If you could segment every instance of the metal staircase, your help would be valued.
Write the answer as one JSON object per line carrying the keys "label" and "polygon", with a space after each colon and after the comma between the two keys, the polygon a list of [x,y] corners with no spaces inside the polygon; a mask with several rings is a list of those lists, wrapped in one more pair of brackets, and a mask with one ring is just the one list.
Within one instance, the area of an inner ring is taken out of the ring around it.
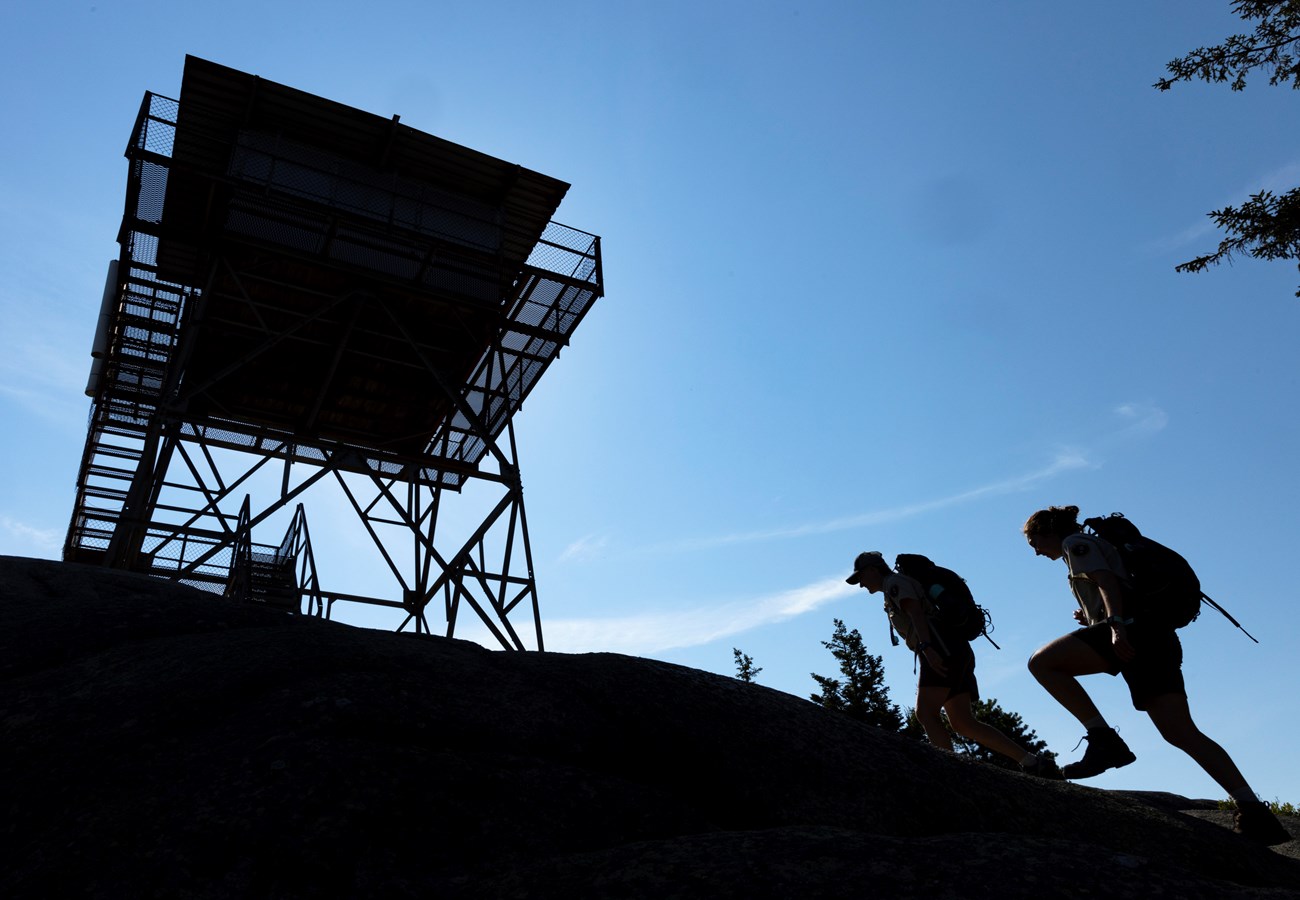
{"label": "metal staircase", "polygon": [[147,262],[154,239],[135,232],[126,243],[122,259],[109,264],[102,312],[94,346],[92,369],[86,393],[96,400],[92,410],[71,524],[65,543],[64,559],[97,564],[103,560],[131,496],[130,486],[139,483],[140,466],[156,443],[160,410],[175,349],[182,312],[191,292],[158,280],[155,268]]}
{"label": "metal staircase", "polygon": [[224,593],[227,599],[258,603],[294,613],[320,614],[323,602],[303,506],[299,505],[282,541],[279,546],[254,544],[251,538],[250,498],[246,495],[241,510],[228,578]]}

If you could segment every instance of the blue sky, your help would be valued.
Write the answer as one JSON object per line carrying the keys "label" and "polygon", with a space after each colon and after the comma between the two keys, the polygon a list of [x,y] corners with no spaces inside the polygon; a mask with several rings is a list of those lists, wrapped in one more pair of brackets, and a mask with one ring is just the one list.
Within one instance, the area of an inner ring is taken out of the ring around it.
{"label": "blue sky", "polygon": [[[1300,617],[1289,569],[1297,536],[1297,271],[1293,264],[1244,261],[1194,277],[1172,267],[1218,243],[1205,211],[1300,181],[1300,97],[1257,78],[1244,93],[1192,84],[1162,95],[1151,87],[1168,59],[1242,29],[1224,0],[991,4],[480,2],[67,3],[57,0],[8,8],[0,34],[4,121],[0,287],[1,553],[57,558],[70,513],[89,404],[83,393],[105,264],[115,253],[127,170],[122,154],[144,91],[177,97],[187,52],[360,108],[571,182],[557,220],[602,236],[607,291],[516,419],[548,650],[626,652],[732,675],[732,647],[754,656],[762,684],[805,697],[835,663],[821,645],[839,616],[883,656],[894,700],[912,702],[912,657],[892,646],[878,600],[842,583],[857,551],[922,552],[962,572],[994,617],[1001,649],[979,648],[982,691],[1017,712],[1067,760],[1082,731],[1026,674],[1031,650],[1072,626],[1064,566],[1033,557],[1018,530],[1030,511],[1073,502],[1092,515],[1121,510],[1191,559],[1208,590],[1263,641],[1256,647],[1212,611],[1183,632],[1192,709],[1266,799],[1300,800],[1293,750],[1300,710],[1291,663]],[[1123,682],[1098,675],[1087,686],[1140,759],[1090,784],[1218,797],[1222,792],[1129,706]],[[364,555],[330,552],[326,580],[364,588],[378,563]],[[313,535],[328,547],[335,506],[309,506]]]}

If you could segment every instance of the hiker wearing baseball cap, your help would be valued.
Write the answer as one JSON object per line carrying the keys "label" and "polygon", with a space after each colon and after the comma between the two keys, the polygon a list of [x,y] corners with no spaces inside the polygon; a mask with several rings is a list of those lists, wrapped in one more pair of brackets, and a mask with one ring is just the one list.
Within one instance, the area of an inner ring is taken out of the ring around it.
{"label": "hiker wearing baseball cap", "polygon": [[919,667],[915,714],[931,745],[952,752],[952,740],[943,722],[943,712],[957,733],[1015,761],[1029,774],[1047,778],[1060,778],[1050,754],[1039,755],[1028,751],[996,728],[976,718],[971,705],[979,699],[974,653],[969,641],[944,629],[928,613],[931,606],[923,586],[914,578],[894,572],[878,551],[866,551],[855,557],[853,571],[846,582],[884,595],[884,607],[892,626],[917,656]]}

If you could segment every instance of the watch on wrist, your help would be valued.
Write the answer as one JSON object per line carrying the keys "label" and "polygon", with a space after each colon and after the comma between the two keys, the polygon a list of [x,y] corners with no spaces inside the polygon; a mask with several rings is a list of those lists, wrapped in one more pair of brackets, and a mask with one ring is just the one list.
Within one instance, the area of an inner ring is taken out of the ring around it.
{"label": "watch on wrist", "polygon": [[1117,615],[1113,615],[1105,620],[1107,624],[1114,625],[1118,624],[1121,625],[1130,625],[1134,622],[1132,618],[1124,618]]}

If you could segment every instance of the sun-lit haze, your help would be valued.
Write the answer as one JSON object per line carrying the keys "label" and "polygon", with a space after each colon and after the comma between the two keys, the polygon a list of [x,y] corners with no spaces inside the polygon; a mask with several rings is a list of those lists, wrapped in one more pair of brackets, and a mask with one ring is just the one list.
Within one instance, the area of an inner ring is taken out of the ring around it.
{"label": "sun-lit haze", "polygon": [[[1073,626],[1065,565],[1034,557],[1019,530],[1029,513],[1048,504],[1078,504],[1087,516],[1119,511],[1191,559],[1208,591],[1262,641],[1255,645],[1212,610],[1183,632],[1191,709],[1200,727],[1225,745],[1263,798],[1300,802],[1293,659],[1300,634],[1300,600],[1291,571],[1296,539],[1300,309],[1295,263],[1243,261],[1198,275],[1175,274],[1174,266],[1218,244],[1206,211],[1300,182],[1300,93],[1255,78],[1242,93],[1200,84],[1155,91],[1166,61],[1246,28],[1224,0],[1058,3],[504,2],[55,2],[14,4],[3,14],[0,281],[0,554],[59,557],[87,427],[89,354],[108,259],[116,256],[127,171],[124,150],[145,90],[176,98],[187,53],[374,113],[572,183],[556,220],[601,236],[606,291],[515,420],[547,650],[624,652],[734,675],[733,646],[753,657],[760,684],[805,697],[836,664],[822,645],[839,617],[883,657],[893,699],[908,706],[915,686],[911,654],[891,645],[879,598],[843,582],[858,551],[921,552],[962,573],[994,618],[999,649],[977,643],[980,686],[1070,760],[1083,731],[1026,673],[1033,649]],[[1130,706],[1123,681],[1096,675],[1085,684],[1139,759],[1088,784],[1218,798],[1223,792]],[[308,510],[323,580],[362,590],[381,564],[343,536],[347,511],[327,500]],[[352,608],[340,619],[382,626],[371,610]]]}

